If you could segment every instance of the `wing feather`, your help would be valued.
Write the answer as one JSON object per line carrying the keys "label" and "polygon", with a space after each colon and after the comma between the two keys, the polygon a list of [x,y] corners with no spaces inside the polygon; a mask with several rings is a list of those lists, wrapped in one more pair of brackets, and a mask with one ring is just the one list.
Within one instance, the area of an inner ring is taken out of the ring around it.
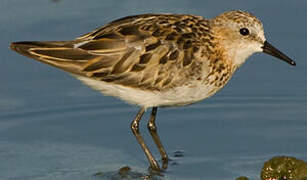
{"label": "wing feather", "polygon": [[200,63],[196,50],[199,51],[201,44],[199,36],[202,35],[193,32],[193,24],[200,21],[207,22],[199,17],[188,15],[168,15],[146,14],[148,15],[131,16],[114,21],[106,25],[80,37],[75,40],[71,41],[35,42],[19,42],[10,44],[12,49],[24,55],[59,68],[74,74],[92,78],[98,80],[121,85],[140,88],[146,90],[161,90],[167,88],[171,88],[181,83],[185,83],[181,77],[188,76],[192,69]]}

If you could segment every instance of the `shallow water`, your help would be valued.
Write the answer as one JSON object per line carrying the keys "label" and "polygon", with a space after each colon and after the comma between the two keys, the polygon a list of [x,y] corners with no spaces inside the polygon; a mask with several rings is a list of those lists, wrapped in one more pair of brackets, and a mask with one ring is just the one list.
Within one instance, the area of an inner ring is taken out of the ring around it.
{"label": "shallow water", "polygon": [[[307,15],[307,2],[298,0],[289,2],[263,1],[186,1],[182,0],[160,1],[103,1],[93,0],[89,2],[78,0],[61,0],[57,2],[45,0],[36,1],[2,0],[0,4],[0,30],[1,34],[0,49],[1,58],[0,63],[0,179],[8,180],[103,179],[117,179],[117,170],[128,165],[135,172],[143,174],[147,172],[147,161],[130,131],[129,125],[138,109],[114,98],[102,96],[61,71],[21,56],[9,50],[9,43],[13,41],[30,40],[55,40],[72,39],[110,21],[123,16],[151,12],[189,13],[201,15],[205,17],[213,17],[226,10],[239,9],[250,11],[259,17],[264,23],[267,39],[277,47],[297,61],[297,67],[291,67],[285,63],[263,54],[253,55],[235,75],[228,85],[215,96],[192,106],[177,108],[159,109],[157,123],[159,133],[165,147],[173,160],[164,176],[157,179],[196,180],[200,179],[221,180],[229,180],[241,176],[246,176],[252,179],[258,179],[263,162],[276,155],[288,155],[307,160],[307,82],[306,73],[307,63],[305,55],[307,33],[305,19]],[[151,141],[144,121],[141,128],[145,138],[157,157],[158,153]],[[174,151],[183,151],[183,157],[174,157]],[[103,176],[92,176],[98,172],[103,172]]]}

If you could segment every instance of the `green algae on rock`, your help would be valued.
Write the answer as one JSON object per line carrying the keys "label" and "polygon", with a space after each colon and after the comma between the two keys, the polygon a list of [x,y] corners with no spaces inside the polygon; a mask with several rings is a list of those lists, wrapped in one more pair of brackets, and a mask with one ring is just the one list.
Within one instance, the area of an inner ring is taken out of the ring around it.
{"label": "green algae on rock", "polygon": [[307,180],[307,163],[301,160],[297,159],[293,157],[281,156],[276,156],[264,163],[264,165],[261,172],[261,180]]}

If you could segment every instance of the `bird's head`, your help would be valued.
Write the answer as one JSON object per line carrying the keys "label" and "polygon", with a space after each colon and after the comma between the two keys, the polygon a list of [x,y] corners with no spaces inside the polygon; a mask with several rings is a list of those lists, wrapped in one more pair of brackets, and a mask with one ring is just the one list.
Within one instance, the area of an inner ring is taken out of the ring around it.
{"label": "bird's head", "polygon": [[218,47],[222,49],[220,50],[225,53],[226,57],[231,60],[234,65],[238,67],[244,63],[246,59],[254,53],[259,52],[263,52],[269,54],[278,58],[292,65],[295,65],[295,62],[274,47],[269,43],[267,41],[265,37],[262,23],[254,16],[249,13],[241,11],[230,11],[222,14],[210,20],[211,30],[213,36],[217,39]]}

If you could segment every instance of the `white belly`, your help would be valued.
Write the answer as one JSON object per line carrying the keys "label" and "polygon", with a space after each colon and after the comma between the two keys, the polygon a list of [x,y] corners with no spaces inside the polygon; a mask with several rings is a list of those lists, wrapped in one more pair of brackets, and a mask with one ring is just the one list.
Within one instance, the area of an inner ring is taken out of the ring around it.
{"label": "white belly", "polygon": [[108,83],[101,81],[95,80],[85,77],[79,76],[75,76],[80,80],[89,86],[96,90],[100,91],[106,95],[117,97],[131,104],[133,104],[147,108],[151,107],[160,106],[180,106],[197,102],[206,98],[214,94],[218,90],[215,86],[211,85],[206,86],[198,82],[191,86],[187,86],[177,87],[167,91],[155,91],[143,90],[125,86]]}

